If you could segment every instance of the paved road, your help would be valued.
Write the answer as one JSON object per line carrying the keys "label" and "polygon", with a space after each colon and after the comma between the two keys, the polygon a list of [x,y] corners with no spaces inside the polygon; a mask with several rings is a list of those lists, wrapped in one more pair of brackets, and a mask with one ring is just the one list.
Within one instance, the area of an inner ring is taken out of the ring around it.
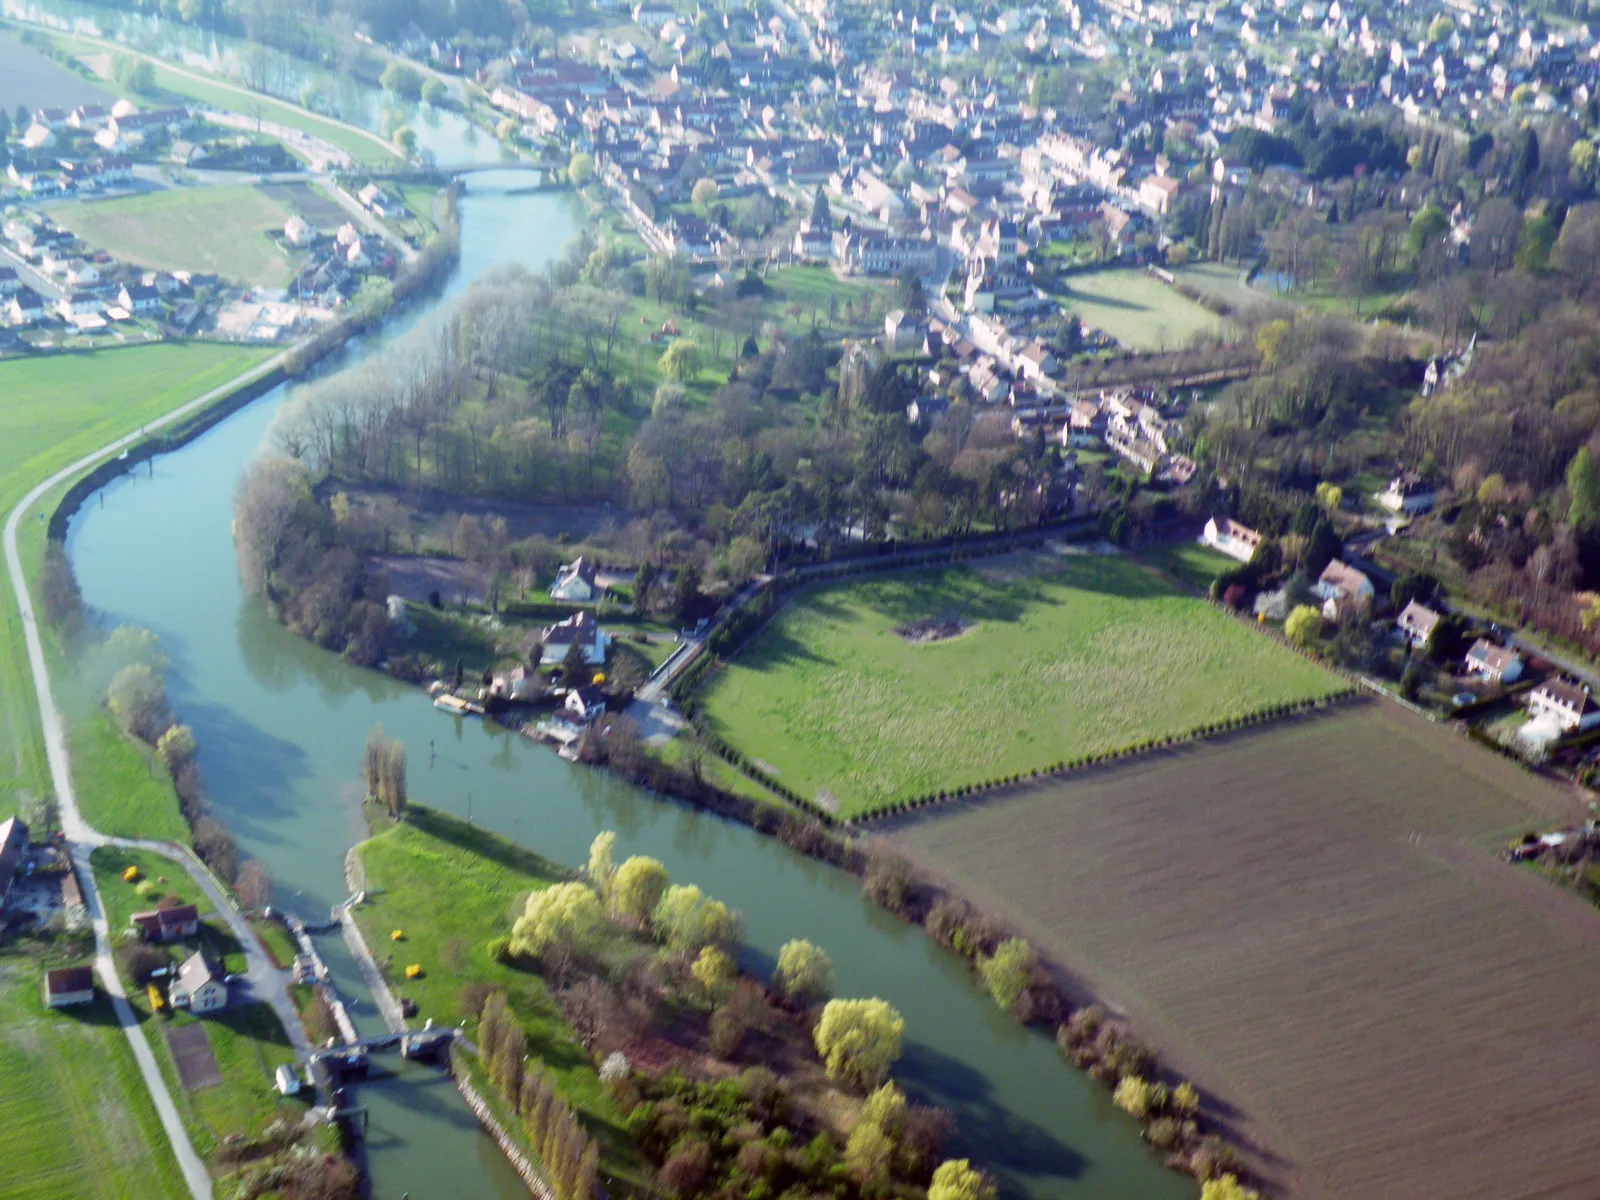
{"label": "paved road", "polygon": [[[60,806],[62,829],[81,880],[96,939],[95,966],[141,1071],[190,1192],[198,1200],[209,1200],[213,1190],[206,1166],[192,1145],[143,1031],[125,997],[112,957],[109,932],[89,861],[93,848],[113,842],[83,820],[75,792],[63,723],[57,707],[18,546],[18,533],[23,516],[49,491],[144,437],[145,430],[156,430],[185,417],[280,366],[287,357],[287,351],[164,416],[57,471],[30,490],[7,516],[3,536],[6,568],[19,609],[39,709],[52,784]],[[167,856],[190,872],[237,931],[241,920],[230,902],[191,858],[158,843],[140,843]],[[248,957],[265,959],[247,926],[241,939]],[[259,963],[251,961],[251,992],[266,979]],[[292,1038],[299,1022],[285,1022]]]}

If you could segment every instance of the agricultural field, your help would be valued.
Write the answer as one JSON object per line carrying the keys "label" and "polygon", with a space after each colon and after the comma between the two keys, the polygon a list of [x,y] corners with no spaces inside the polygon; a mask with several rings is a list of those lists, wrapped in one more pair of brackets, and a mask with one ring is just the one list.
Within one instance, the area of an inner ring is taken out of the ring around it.
{"label": "agricultural field", "polygon": [[[949,787],[982,782],[1258,711],[1268,706],[1326,696],[1343,687],[1335,677],[1175,587],[1151,569],[1123,556],[1042,552],[1002,556],[969,566],[926,569],[817,586],[792,599],[787,608],[711,681],[702,699],[714,731],[786,785],[847,817]],[[896,632],[907,624],[948,619],[956,635],[919,643]]]}
{"label": "agricultural field", "polygon": [[[258,348],[199,343],[166,343],[93,353],[18,359],[0,363],[0,454],[0,511],[8,511],[36,481],[119,435],[127,433],[261,364],[272,352]],[[0,605],[0,819],[12,813],[17,789],[40,791],[49,784],[16,607],[7,587]],[[31,520],[24,525],[20,549],[31,572],[43,552],[44,521]]]}
{"label": "agricultural field", "polygon": [[109,93],[55,62],[8,32],[0,31],[0,105],[9,115],[21,104],[31,110],[43,107],[72,107],[93,103],[110,104],[113,99]]}
{"label": "agricultural field", "polygon": [[256,185],[256,190],[290,211],[299,214],[324,233],[332,232],[352,218],[340,203],[318,186],[302,182],[287,183],[268,182]]}
{"label": "agricultural field", "polygon": [[150,1200],[188,1195],[127,1041],[116,1024],[109,1000],[102,997],[92,1005],[57,1013],[45,1008],[39,995],[43,962],[34,954],[12,948],[0,955],[0,1195],[25,1200]]}
{"label": "agricultural field", "polygon": [[273,239],[294,211],[287,205],[254,186],[242,185],[184,189],[170,189],[114,199],[73,201],[51,211],[52,218],[93,247],[107,251],[120,260],[151,268],[213,272],[233,281],[282,287],[293,278],[297,260],[281,250]]}
{"label": "agricultural field", "polygon": [[1100,769],[892,824],[891,841],[978,903],[1003,914],[1192,1076],[1241,1113],[1240,1129],[1280,1158],[1262,1164],[1293,1196],[1592,1196],[1600,1193],[1600,1166],[1588,1151],[1589,1107],[1600,1058],[1600,913],[1493,855],[1514,835],[1573,819],[1576,801],[1509,762],[1392,705],[1369,701]]}
{"label": "agricultural field", "polygon": [[1130,349],[1145,351],[1173,350],[1188,345],[1197,334],[1224,335],[1232,330],[1224,320],[1142,270],[1132,267],[1074,274],[1063,280],[1056,297],[1089,326],[1103,331]]}

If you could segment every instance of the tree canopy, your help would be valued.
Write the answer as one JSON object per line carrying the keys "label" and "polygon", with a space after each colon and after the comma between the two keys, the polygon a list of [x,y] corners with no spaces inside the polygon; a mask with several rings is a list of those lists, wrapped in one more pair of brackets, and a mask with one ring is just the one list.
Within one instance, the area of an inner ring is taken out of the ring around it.
{"label": "tree canopy", "polygon": [[830,1076],[858,1087],[875,1087],[883,1081],[901,1053],[905,1023],[899,1012],[880,998],[850,1000],[836,999],[828,1001],[814,1030],[815,1045]]}

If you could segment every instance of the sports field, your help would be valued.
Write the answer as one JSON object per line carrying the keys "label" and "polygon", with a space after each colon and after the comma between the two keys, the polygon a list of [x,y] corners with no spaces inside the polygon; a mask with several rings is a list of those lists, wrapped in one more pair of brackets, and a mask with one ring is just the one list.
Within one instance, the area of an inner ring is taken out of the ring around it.
{"label": "sports field", "polygon": [[0,1196],[22,1200],[153,1200],[188,1195],[129,1047],[104,997],[92,1005],[56,1013],[45,1008],[39,995],[41,965],[29,954],[0,953]]}
{"label": "sports field", "polygon": [[[1056,554],[1045,551],[984,560],[973,566],[921,570],[816,586],[800,595],[711,681],[702,700],[714,731],[788,786],[847,817],[869,812],[890,803],[1191,730],[1199,725],[1341,690],[1340,680],[1163,580],[1155,571],[1121,555]],[[959,636],[917,645],[896,633],[898,626],[947,616],[961,623]]]}
{"label": "sports field", "polygon": [[51,211],[53,218],[92,246],[109,252],[116,258],[146,267],[216,273],[232,281],[280,286],[291,280],[297,260],[280,251],[270,235],[281,230],[294,211],[281,201],[250,185],[172,189],[113,199],[76,201]]}
{"label": "sports field", "polygon": [[1242,1127],[1285,1161],[1267,1167],[1297,1197],[1584,1197],[1600,1195],[1600,1163],[1588,1149],[1592,1095],[1600,1064],[1600,912],[1493,856],[1515,834],[1572,820],[1576,800],[1467,740],[1385,703],[1368,702],[1182,748],[898,823],[893,840],[977,902],[1010,918],[1174,1059],[1174,1065],[1243,1113]]}
{"label": "sports field", "polygon": [[1070,275],[1064,281],[1056,296],[1086,324],[1105,332],[1130,349],[1150,351],[1171,350],[1187,346],[1198,332],[1213,335],[1229,333],[1226,321],[1140,269],[1121,268]]}

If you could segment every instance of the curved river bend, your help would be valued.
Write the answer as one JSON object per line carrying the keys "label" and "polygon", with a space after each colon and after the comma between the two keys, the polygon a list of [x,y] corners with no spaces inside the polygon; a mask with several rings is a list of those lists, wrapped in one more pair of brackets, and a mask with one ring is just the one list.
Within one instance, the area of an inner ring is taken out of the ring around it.
{"label": "curved river bend", "polygon": [[[248,852],[266,861],[286,906],[309,916],[343,900],[342,858],[361,835],[359,749],[375,721],[407,743],[417,800],[463,815],[470,800],[474,820],[562,862],[581,863],[597,830],[617,829],[620,853],[654,854],[679,880],[694,881],[743,912],[753,965],[767,967],[781,942],[800,935],[823,945],[835,959],[839,995],[882,995],[905,1014],[908,1039],[897,1077],[915,1099],[950,1106],[958,1115],[963,1149],[1002,1177],[1007,1193],[1070,1200],[1164,1200],[1193,1195],[1193,1184],[1162,1169],[1102,1089],[1062,1063],[1048,1038],[1016,1027],[975,987],[963,962],[864,900],[854,879],[738,826],[680,808],[505,732],[436,712],[422,692],[343,662],[290,634],[240,591],[230,533],[233,487],[285,397],[281,388],[234,415],[193,443],[110,485],[71,522],[70,549],[86,599],[114,622],[135,622],[157,633],[171,662],[169,689],[174,709],[195,731],[213,803]],[[377,1197],[508,1197],[526,1194],[444,1077],[423,1067],[407,1067],[360,1090],[370,1114],[369,1152]],[[538,269],[555,256],[577,225],[565,196],[511,194],[519,177],[477,176],[462,203],[463,254],[450,294],[495,263],[510,260]],[[325,939],[344,993],[358,998],[355,1012],[373,1026],[372,1006],[336,939]]]}

